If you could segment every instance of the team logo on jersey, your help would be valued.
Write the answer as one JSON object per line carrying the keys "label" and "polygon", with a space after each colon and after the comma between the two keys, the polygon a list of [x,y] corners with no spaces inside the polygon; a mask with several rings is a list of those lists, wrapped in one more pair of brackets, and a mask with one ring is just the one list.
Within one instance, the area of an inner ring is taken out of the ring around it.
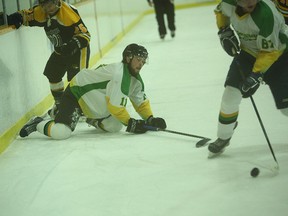
{"label": "team logo on jersey", "polygon": [[55,47],[61,46],[63,43],[61,37],[59,33],[60,33],[60,30],[57,28],[46,32],[47,36],[51,42]]}
{"label": "team logo on jersey", "polygon": [[237,35],[238,35],[240,40],[249,41],[255,41],[257,38],[257,34],[248,34],[237,31]]}

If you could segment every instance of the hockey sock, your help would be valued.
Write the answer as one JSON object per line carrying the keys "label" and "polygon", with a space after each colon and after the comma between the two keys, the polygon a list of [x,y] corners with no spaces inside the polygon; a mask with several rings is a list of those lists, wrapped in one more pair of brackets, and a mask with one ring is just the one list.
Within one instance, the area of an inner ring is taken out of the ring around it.
{"label": "hockey sock", "polygon": [[218,129],[217,134],[218,138],[224,139],[225,140],[231,138],[233,134],[235,125],[238,117],[239,108],[240,102],[241,104],[242,97],[241,93],[239,89],[233,87],[227,86],[224,91],[222,99],[220,111],[218,121]]}

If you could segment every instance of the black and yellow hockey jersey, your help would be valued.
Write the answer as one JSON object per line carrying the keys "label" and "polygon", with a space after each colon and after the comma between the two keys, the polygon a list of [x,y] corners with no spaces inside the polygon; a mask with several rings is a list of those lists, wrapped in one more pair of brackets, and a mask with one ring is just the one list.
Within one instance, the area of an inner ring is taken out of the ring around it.
{"label": "black and yellow hockey jersey", "polygon": [[288,0],[274,0],[275,3],[277,8],[278,8],[278,9],[283,15],[285,19],[285,23],[288,24]]}
{"label": "black and yellow hockey jersey", "polygon": [[59,9],[57,13],[51,17],[47,14],[45,12],[40,5],[37,5],[32,8],[28,10],[23,10],[19,11],[23,18],[23,25],[28,26],[35,26],[44,27],[47,36],[51,42],[54,46],[56,48],[64,44],[69,42],[72,38],[76,37],[79,42],[78,47],[83,48],[89,46],[90,38],[90,34],[88,30],[82,20],[76,8],[69,4],[60,0],[60,5]]}

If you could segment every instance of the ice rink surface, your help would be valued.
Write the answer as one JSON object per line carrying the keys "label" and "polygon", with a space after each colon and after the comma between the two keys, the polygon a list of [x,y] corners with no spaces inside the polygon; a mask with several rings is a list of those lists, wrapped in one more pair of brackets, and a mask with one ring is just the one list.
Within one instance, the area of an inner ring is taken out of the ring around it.
{"label": "ice rink surface", "polygon": [[[151,132],[141,135],[128,134],[124,130],[115,134],[102,133],[80,122],[71,138],[63,141],[52,140],[38,133],[34,133],[25,139],[17,138],[0,157],[0,216],[212,216],[271,216],[286,216],[288,211],[288,119],[277,111],[268,86],[261,86],[254,97],[280,166],[280,173],[275,176],[266,167],[271,167],[275,164],[249,98],[243,100],[240,108],[239,123],[230,145],[221,157],[207,160],[208,148],[194,148],[198,139],[162,132]],[[146,16],[131,32],[96,65],[121,61],[122,50],[130,43],[135,42],[145,46],[149,53],[149,63],[143,67],[141,73],[154,115],[165,118],[168,129],[216,138],[216,134],[218,115],[225,77],[232,59],[222,49],[219,43],[213,10],[215,6],[206,6],[176,11],[176,37],[172,40],[168,34],[163,42],[159,38],[154,14]],[[254,167],[260,168],[260,175],[256,178],[250,177],[250,170]],[[138,118],[130,103],[127,107],[133,117]]]}

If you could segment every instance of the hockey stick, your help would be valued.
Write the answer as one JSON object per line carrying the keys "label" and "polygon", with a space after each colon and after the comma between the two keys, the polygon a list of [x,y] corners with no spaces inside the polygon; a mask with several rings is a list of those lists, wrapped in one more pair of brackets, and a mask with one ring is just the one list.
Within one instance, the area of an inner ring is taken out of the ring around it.
{"label": "hockey stick", "polygon": [[[271,153],[275,162],[276,162],[276,166],[274,170],[272,167],[272,171],[278,171],[279,169],[279,165],[277,160],[273,149],[269,139],[266,131],[262,120],[259,113],[255,102],[252,96],[253,95],[249,96],[249,97],[253,106],[254,110],[256,114],[262,130],[266,139],[268,145]],[[245,77],[243,71],[242,72],[240,64],[238,60],[236,60],[236,63],[238,67],[238,69],[243,79],[244,81],[245,79]]]}
{"label": "hockey stick", "polygon": [[263,123],[257,108],[254,100],[252,96],[250,96],[250,99],[256,114],[259,122],[261,126],[263,132],[269,147],[275,162],[276,162],[276,163],[279,169],[279,167],[278,162],[276,158],[275,154],[269,139]]}
{"label": "hockey stick", "polygon": [[197,138],[202,139],[196,143],[196,148],[197,146],[200,147],[205,146],[207,142],[211,140],[210,138],[205,137],[197,135],[185,133],[171,130],[166,129],[162,129],[160,128],[147,125],[145,125],[144,128],[150,131],[161,131],[169,133],[177,134],[180,135],[187,136],[195,138]]}

